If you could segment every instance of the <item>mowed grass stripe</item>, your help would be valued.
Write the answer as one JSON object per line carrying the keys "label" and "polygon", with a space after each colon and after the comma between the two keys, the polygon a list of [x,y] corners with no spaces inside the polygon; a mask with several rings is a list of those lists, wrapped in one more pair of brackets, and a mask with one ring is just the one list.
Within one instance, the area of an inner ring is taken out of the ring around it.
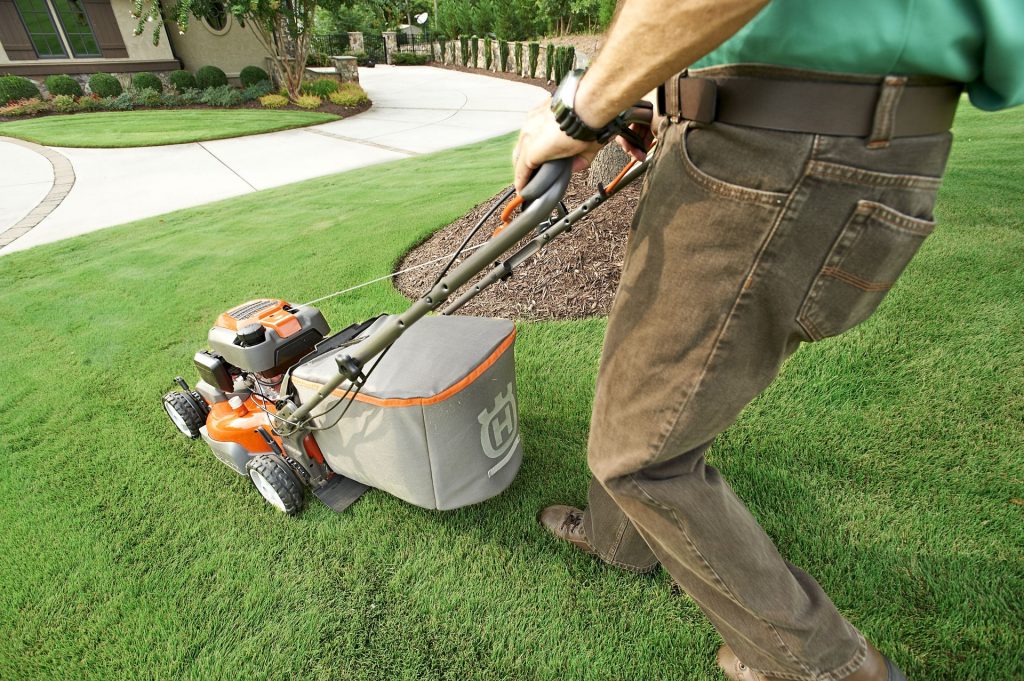
{"label": "mowed grass stripe", "polygon": [[[604,320],[523,325],[516,348],[526,462],[509,492],[483,505],[448,513],[425,512],[375,491],[340,517],[315,503],[297,519],[283,519],[201,445],[183,440],[166,421],[158,401],[175,374],[191,375],[190,360],[217,313],[253,296],[276,295],[301,302],[387,272],[406,249],[509,181],[507,139],[249,195],[155,218],[0,258],[0,305],[7,319],[0,329],[1,494],[8,501],[0,510],[0,678],[101,677],[396,679],[717,679],[712,656],[719,639],[692,601],[675,593],[666,574],[640,578],[607,568],[545,536],[533,519],[538,509],[551,502],[584,503],[587,479],[585,441]],[[1023,181],[1022,152],[1020,111],[988,116],[964,109],[959,118],[952,170],[940,197],[939,228],[874,319],[846,337],[802,348],[773,387],[715,444],[711,456],[791,560],[817,576],[845,614],[916,679],[1005,679],[1021,677],[1022,508],[1010,502],[1022,494],[1024,355],[1020,338],[1024,222],[1006,189]],[[334,328],[406,304],[389,285],[380,283],[322,305]]]}
{"label": "mowed grass stripe", "polygon": [[280,111],[256,109],[175,109],[171,110],[149,110],[50,116],[0,123],[0,136],[9,136],[44,145],[62,147],[105,148],[137,147],[185,143],[236,137],[301,127],[338,120],[338,116],[329,113],[296,111]]}

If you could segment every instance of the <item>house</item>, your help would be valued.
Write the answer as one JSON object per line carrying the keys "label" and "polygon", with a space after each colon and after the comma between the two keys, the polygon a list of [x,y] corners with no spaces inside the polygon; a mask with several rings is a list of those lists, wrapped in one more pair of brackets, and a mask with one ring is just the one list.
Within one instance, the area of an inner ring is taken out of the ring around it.
{"label": "house", "polygon": [[237,77],[240,70],[247,65],[256,65],[266,68],[266,52],[249,27],[242,27],[222,6],[208,18],[191,20],[187,33],[180,35],[175,24],[169,24],[170,31],[161,26],[159,43],[154,46],[150,29],[137,36],[133,34],[138,21],[131,16],[133,0],[0,0],[0,74],[20,75],[39,80],[50,74],[87,76],[99,71],[123,75],[144,71],[159,73],[184,68],[193,71],[204,65],[213,64],[224,70],[229,77]]}

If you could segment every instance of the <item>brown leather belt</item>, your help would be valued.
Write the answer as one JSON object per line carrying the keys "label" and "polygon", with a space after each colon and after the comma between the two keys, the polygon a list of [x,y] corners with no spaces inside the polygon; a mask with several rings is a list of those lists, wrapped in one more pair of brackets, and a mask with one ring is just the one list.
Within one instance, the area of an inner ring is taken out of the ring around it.
{"label": "brown leather belt", "polygon": [[693,77],[684,72],[658,88],[658,110],[667,116],[704,123],[718,122],[735,125],[794,132],[841,136],[878,137],[880,115],[888,117],[888,123],[883,125],[885,138],[935,134],[950,130],[963,85],[955,83],[914,85],[904,76],[888,76],[875,82],[849,82],[822,80],[796,80],[735,76]]}

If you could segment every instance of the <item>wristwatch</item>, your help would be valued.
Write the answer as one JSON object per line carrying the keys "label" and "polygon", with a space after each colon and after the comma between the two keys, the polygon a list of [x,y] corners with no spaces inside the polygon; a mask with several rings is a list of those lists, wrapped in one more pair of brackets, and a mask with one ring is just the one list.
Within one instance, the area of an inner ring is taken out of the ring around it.
{"label": "wristwatch", "polygon": [[587,142],[595,141],[604,144],[626,127],[625,113],[620,114],[607,124],[599,128],[594,128],[584,123],[573,107],[576,94],[579,83],[587,69],[576,69],[567,73],[552,95],[551,104],[551,109],[561,130],[574,139]]}

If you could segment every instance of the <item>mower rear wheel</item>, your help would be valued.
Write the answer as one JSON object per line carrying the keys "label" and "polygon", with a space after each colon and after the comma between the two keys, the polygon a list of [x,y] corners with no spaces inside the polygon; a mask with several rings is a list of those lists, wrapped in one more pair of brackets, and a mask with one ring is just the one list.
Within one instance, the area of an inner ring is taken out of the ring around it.
{"label": "mower rear wheel", "polygon": [[250,478],[257,490],[266,501],[280,511],[289,515],[296,515],[303,509],[305,501],[303,485],[282,457],[276,454],[259,454],[245,465]]}
{"label": "mower rear wheel", "polygon": [[175,391],[166,394],[163,398],[163,405],[168,416],[177,429],[184,435],[192,439],[198,439],[200,435],[200,428],[205,424],[206,416],[197,407],[195,402],[197,395],[191,397],[179,391]]}

